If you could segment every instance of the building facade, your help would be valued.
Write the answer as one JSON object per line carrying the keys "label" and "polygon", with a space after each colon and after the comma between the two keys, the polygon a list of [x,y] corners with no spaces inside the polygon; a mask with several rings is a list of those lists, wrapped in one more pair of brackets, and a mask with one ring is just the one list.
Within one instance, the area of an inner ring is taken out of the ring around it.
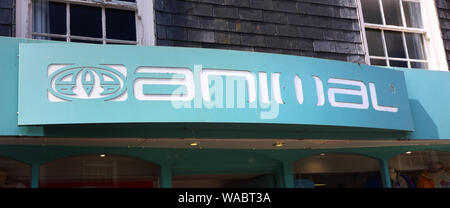
{"label": "building facade", "polygon": [[0,2],[0,36],[0,46],[2,78],[0,95],[6,98],[0,107],[0,187],[317,187],[448,187],[450,160],[450,132],[446,126],[450,117],[449,75],[450,45],[450,2],[443,0],[155,0],[5,0]]}

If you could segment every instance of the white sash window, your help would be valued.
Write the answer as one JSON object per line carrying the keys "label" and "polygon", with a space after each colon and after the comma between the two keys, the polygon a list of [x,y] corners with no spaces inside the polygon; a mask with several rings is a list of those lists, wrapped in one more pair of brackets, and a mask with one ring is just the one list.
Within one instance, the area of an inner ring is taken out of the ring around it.
{"label": "white sash window", "polygon": [[364,44],[366,51],[366,62],[373,65],[426,69],[447,70],[447,62],[439,25],[436,8],[434,4],[434,0],[360,0],[360,17],[362,28],[362,33],[365,41]]}
{"label": "white sash window", "polygon": [[93,43],[104,44],[125,44],[154,45],[153,13],[153,8],[152,1],[138,0],[17,0],[17,12],[16,16],[17,28],[16,37],[73,42]]}

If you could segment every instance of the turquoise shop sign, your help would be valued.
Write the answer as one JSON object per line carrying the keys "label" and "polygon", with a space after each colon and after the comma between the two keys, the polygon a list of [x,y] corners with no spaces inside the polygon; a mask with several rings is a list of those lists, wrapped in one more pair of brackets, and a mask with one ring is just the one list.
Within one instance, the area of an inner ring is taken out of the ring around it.
{"label": "turquoise shop sign", "polygon": [[40,43],[36,44],[19,44],[19,110],[18,125],[133,123],[237,123],[282,124],[357,127],[409,131],[413,131],[413,126],[404,75],[401,71],[369,66],[362,67],[358,64],[294,56],[223,50],[165,47],[152,47],[112,45],[68,44]]}

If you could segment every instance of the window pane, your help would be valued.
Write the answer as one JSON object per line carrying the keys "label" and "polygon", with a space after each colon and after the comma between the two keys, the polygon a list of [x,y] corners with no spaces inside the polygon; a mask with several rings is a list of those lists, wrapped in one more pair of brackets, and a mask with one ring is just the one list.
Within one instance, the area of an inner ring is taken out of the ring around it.
{"label": "window pane", "polygon": [[371,65],[386,66],[387,66],[386,61],[387,60],[374,59],[370,59],[370,61]]}
{"label": "window pane", "polygon": [[50,40],[55,41],[62,41],[66,42],[66,38],[50,38]]}
{"label": "window pane", "polygon": [[40,36],[33,35],[32,38],[32,39],[45,40],[50,40],[50,37]]}
{"label": "window pane", "polygon": [[429,151],[415,151],[404,153],[393,158],[389,159],[388,163],[392,187],[397,188],[450,188],[450,153],[437,151],[427,150]]}
{"label": "window pane", "polygon": [[401,32],[385,31],[384,31],[386,43],[388,54],[389,57],[406,58],[405,50],[404,48],[402,34]]}
{"label": "window pane", "polygon": [[32,5],[33,7],[33,32],[43,33],[62,34],[66,34],[66,4],[62,3],[49,2],[45,0],[34,0]]}
{"label": "window pane", "polygon": [[381,24],[382,24],[382,21],[380,9],[379,5],[378,0],[362,0],[361,2],[363,13],[364,22],[368,23]]}
{"label": "window pane", "polygon": [[116,0],[114,1],[118,1],[121,2],[119,1],[126,2],[134,2],[135,4],[136,0]]}
{"label": "window pane", "polygon": [[90,37],[102,38],[102,28],[101,7],[92,7],[79,5],[75,5],[71,4],[70,7],[70,17],[71,35]]}
{"label": "window pane", "polygon": [[404,1],[403,4],[403,6],[407,27],[422,28],[423,28],[421,11],[419,2],[408,2]]}
{"label": "window pane", "polygon": [[428,68],[427,67],[427,64],[426,63],[418,62],[411,62],[411,68],[424,69]]}
{"label": "window pane", "polygon": [[6,158],[0,157],[0,188],[26,188],[30,187],[31,171],[31,167],[28,165],[24,163],[14,160]]}
{"label": "window pane", "polygon": [[38,36],[33,36],[32,39],[48,40],[57,41],[62,41],[66,42],[66,38],[49,37]]}
{"label": "window pane", "polygon": [[407,33],[405,33],[405,37],[407,45],[409,56],[409,58],[414,59],[420,59],[424,60],[425,59],[425,55],[423,43],[422,36],[421,34]]}
{"label": "window pane", "polygon": [[382,188],[382,183],[380,173],[380,166],[377,160],[359,155],[330,153],[318,155],[309,157],[295,162],[293,166],[294,178],[294,186],[297,188],[376,188]]}
{"label": "window pane", "polygon": [[50,9],[50,32],[54,34],[66,34],[66,4],[60,3],[51,2],[49,3]]}
{"label": "window pane", "polygon": [[390,66],[395,67],[402,67],[407,68],[408,66],[407,62],[405,61],[398,61],[390,60]]}
{"label": "window pane", "polygon": [[71,39],[71,42],[84,43],[100,44],[102,44],[102,41],[97,41],[85,40]]}
{"label": "window pane", "polygon": [[384,52],[382,39],[381,32],[380,30],[368,29],[366,29],[367,43],[368,43],[369,51],[369,55],[374,56],[385,56]]}
{"label": "window pane", "polygon": [[105,9],[106,17],[106,30],[107,34],[106,34],[108,39],[114,39],[125,40],[136,41],[136,35],[135,12],[131,11],[112,9]]}
{"label": "window pane", "polygon": [[387,25],[392,25],[403,26],[402,21],[400,8],[400,4],[399,0],[383,0],[382,2],[383,4],[385,19]]}
{"label": "window pane", "polygon": [[108,42],[105,44],[116,45],[133,45],[135,44],[127,43],[113,42]]}
{"label": "window pane", "polygon": [[47,40],[58,41],[62,41],[66,42],[66,38],[51,37],[47,37],[34,35],[33,34],[32,39]]}
{"label": "window pane", "polygon": [[65,158],[49,162],[40,166],[39,183],[40,187],[45,188],[71,188],[80,187],[103,188],[148,188],[159,187],[159,179],[160,169],[158,165],[142,160],[130,157],[114,155],[85,155]]}

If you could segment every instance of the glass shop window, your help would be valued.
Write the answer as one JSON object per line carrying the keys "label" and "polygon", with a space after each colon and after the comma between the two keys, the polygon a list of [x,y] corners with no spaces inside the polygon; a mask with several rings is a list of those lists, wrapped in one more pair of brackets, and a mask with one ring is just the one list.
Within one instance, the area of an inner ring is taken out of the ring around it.
{"label": "glass shop window", "polygon": [[412,152],[407,152],[397,156],[389,160],[389,169],[392,188],[450,188],[450,153],[438,151],[414,151]]}
{"label": "glass shop window", "polygon": [[136,21],[136,0],[131,0],[113,1],[115,7],[111,8],[107,4],[100,4],[93,1],[87,1],[83,3],[67,0],[65,4],[59,1],[55,2],[48,0],[32,0],[32,37],[35,39],[40,39],[62,41],[101,44],[137,44]]}
{"label": "glass shop window", "polygon": [[61,159],[44,164],[40,166],[39,183],[39,187],[44,188],[127,188],[152,188],[159,187],[159,179],[160,169],[158,165],[139,159],[124,156],[100,154],[100,155],[75,156]]}
{"label": "glass shop window", "polygon": [[424,69],[428,68],[428,64],[424,40],[424,37],[427,32],[424,28],[422,13],[422,6],[420,0],[361,0],[362,11],[363,15],[366,38],[370,60],[370,64],[374,65]]}
{"label": "glass shop window", "polygon": [[323,154],[313,156],[299,160],[293,164],[294,178],[294,187],[299,188],[379,188],[383,187],[382,182],[379,161],[365,156],[351,154],[329,153],[321,153]]}
{"label": "glass shop window", "polygon": [[172,178],[172,184],[173,188],[276,188],[276,180],[275,175],[271,174],[203,174],[199,175],[177,175]]}
{"label": "glass shop window", "polygon": [[0,157],[0,188],[30,188],[31,172],[31,168],[32,167],[27,164],[14,160]]}

